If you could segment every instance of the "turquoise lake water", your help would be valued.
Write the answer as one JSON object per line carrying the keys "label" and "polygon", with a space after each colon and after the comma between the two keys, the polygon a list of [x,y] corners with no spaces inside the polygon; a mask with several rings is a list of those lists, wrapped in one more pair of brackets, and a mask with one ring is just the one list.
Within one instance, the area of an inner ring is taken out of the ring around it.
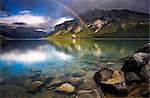
{"label": "turquoise lake water", "polygon": [[0,67],[2,75],[3,76],[8,76],[14,74],[18,74],[25,71],[34,70],[40,70],[45,74],[53,74],[59,72],[69,73],[74,72],[69,69],[71,66],[79,67],[75,70],[78,71],[78,68],[82,67],[83,68],[89,66],[93,64],[99,64],[99,62],[103,62],[116,61],[127,56],[131,53],[135,51],[149,41],[130,40],[132,41],[120,40],[104,40],[106,41],[98,40],[18,40],[8,40],[6,41],[2,41],[1,46],[1,50]]}
{"label": "turquoise lake water", "polygon": [[[146,40],[108,40],[1,40],[0,71],[0,82],[1,86],[0,90],[2,98],[11,98],[9,97],[18,98],[75,98],[64,94],[59,94],[54,91],[50,90],[46,90],[46,87],[48,87],[58,83],[71,81],[69,80],[74,79],[78,79],[83,82],[81,87],[84,89],[88,89],[91,87],[95,87],[93,79],[94,74],[100,67],[104,67],[111,68],[119,70],[122,66],[125,58],[130,54],[141,48],[145,44],[149,42]],[[33,88],[37,85],[29,86],[35,81],[39,83],[46,83],[45,87],[40,91],[34,88],[35,94],[28,91]]]}

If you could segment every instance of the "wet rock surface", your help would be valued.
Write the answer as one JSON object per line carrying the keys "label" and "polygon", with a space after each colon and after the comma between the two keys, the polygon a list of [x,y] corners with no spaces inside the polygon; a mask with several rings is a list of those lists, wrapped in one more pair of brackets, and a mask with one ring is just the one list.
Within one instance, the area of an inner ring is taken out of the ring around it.
{"label": "wet rock surface", "polygon": [[57,91],[64,92],[71,93],[75,91],[75,86],[72,86],[74,85],[67,83],[65,83],[63,84],[56,89]]}
{"label": "wet rock surface", "polygon": [[150,44],[143,45],[145,46],[127,57],[124,62],[123,66],[121,69],[121,71],[118,71],[107,68],[102,68],[97,71],[94,76],[94,79],[98,86],[100,86],[103,90],[105,92],[111,93],[116,95],[123,96],[121,95],[128,97],[149,97],[149,92],[150,92],[148,88],[149,88],[149,81],[150,73],[149,75],[150,69],[150,48]]}
{"label": "wet rock surface", "polygon": [[150,94],[149,96],[150,92],[149,84],[133,84],[135,85],[131,85],[133,86],[129,89],[130,91],[127,97],[132,98],[149,98]]}
{"label": "wet rock surface", "polygon": [[49,87],[48,86],[49,90],[55,90],[53,91],[59,94],[72,95],[77,93],[79,89],[79,86],[83,83],[79,82],[76,83],[72,82],[73,83],[69,82],[62,82],[54,84]]}
{"label": "wet rock surface", "polygon": [[100,87],[101,85],[101,88],[105,91],[118,95],[123,95],[127,94],[127,88],[123,74],[121,72],[106,68],[101,68],[103,69],[97,70],[99,71],[95,73],[94,78],[96,82]]}
{"label": "wet rock surface", "polygon": [[144,47],[139,49],[136,53],[142,52],[143,53],[150,53],[150,43],[146,44],[145,43]]}
{"label": "wet rock surface", "polygon": [[124,72],[127,84],[128,83],[143,83],[147,82],[147,83],[149,82],[149,78],[150,76],[149,71],[147,66],[150,65],[150,50],[149,52],[150,48],[149,49],[150,45],[150,44],[146,44],[144,47],[144,48],[139,49],[139,50],[128,57],[125,61],[123,66],[121,70]]}

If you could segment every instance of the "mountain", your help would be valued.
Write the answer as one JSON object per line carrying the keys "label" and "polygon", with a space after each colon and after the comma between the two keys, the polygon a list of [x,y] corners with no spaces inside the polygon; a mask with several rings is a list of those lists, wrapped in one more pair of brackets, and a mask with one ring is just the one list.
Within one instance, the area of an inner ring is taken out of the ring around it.
{"label": "mountain", "polygon": [[58,24],[60,25],[55,26],[55,32],[48,37],[50,38],[89,38],[93,37],[94,38],[121,38],[119,37],[124,38],[148,38],[149,36],[149,14],[146,14],[128,10],[127,9],[119,10],[113,10],[107,11],[96,9],[93,11],[90,10],[80,16],[81,19],[74,18],[76,19],[73,20],[64,22],[63,24]]}
{"label": "mountain", "polygon": [[6,38],[40,38],[45,37],[49,35],[49,33],[43,29],[39,28],[26,26],[26,23],[18,22],[14,22],[16,23],[12,23],[11,25],[3,23],[0,24],[1,25],[0,30],[0,34],[3,39],[3,37]]}

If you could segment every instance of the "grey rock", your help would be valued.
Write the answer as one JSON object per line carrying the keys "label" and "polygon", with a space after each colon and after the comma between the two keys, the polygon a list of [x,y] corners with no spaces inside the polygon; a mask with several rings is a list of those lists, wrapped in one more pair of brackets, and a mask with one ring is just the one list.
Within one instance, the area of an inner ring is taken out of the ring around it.
{"label": "grey rock", "polygon": [[149,46],[150,44],[146,44],[144,47],[144,48],[139,49],[139,50],[128,57],[125,61],[123,66],[121,70],[123,71],[125,76],[126,82],[130,84],[131,82],[131,84],[134,83],[139,83],[143,82],[144,83],[148,83],[149,81],[150,74],[149,73],[149,67],[146,66],[148,66],[150,61]]}
{"label": "grey rock", "polygon": [[136,53],[142,52],[143,53],[150,53],[150,43],[147,43],[149,44],[144,45],[144,47],[138,50]]}

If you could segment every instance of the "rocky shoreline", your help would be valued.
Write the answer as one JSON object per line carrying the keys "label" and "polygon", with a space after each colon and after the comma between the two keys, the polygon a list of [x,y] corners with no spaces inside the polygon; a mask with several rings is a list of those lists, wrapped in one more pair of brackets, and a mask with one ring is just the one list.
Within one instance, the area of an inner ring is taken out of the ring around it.
{"label": "rocky shoreline", "polygon": [[[127,57],[124,62],[123,66],[121,69],[121,71],[118,71],[106,68],[103,68],[99,70],[95,73],[94,78],[96,82],[100,87],[101,85],[102,90],[103,90],[110,93],[114,94],[118,96],[138,97],[150,97],[149,85],[150,73],[149,75],[150,67],[150,43],[145,45],[144,46],[144,47],[140,49],[136,52],[135,52]],[[135,94],[135,96],[131,96],[130,94],[134,92]],[[139,90],[137,92],[132,89],[136,89],[135,88]],[[142,87],[138,88],[136,88],[140,85],[142,85]]]}
{"label": "rocky shoreline", "polygon": [[[138,98],[148,98],[150,93],[149,85],[150,69],[150,43],[145,45],[144,46],[144,47],[138,50],[126,58],[123,63],[122,68],[115,69],[113,68],[108,68],[104,65],[102,64],[96,65],[86,69],[86,68],[82,69],[82,71],[73,73],[74,74],[62,74],[55,77],[51,75],[47,75],[43,72],[40,70],[33,70],[20,74],[17,76],[10,76],[6,78],[1,78],[0,81],[0,85],[1,98],[114,98],[121,98]],[[106,65],[111,65],[115,64],[114,62],[107,62]],[[121,64],[122,63],[118,63],[116,64]]]}

